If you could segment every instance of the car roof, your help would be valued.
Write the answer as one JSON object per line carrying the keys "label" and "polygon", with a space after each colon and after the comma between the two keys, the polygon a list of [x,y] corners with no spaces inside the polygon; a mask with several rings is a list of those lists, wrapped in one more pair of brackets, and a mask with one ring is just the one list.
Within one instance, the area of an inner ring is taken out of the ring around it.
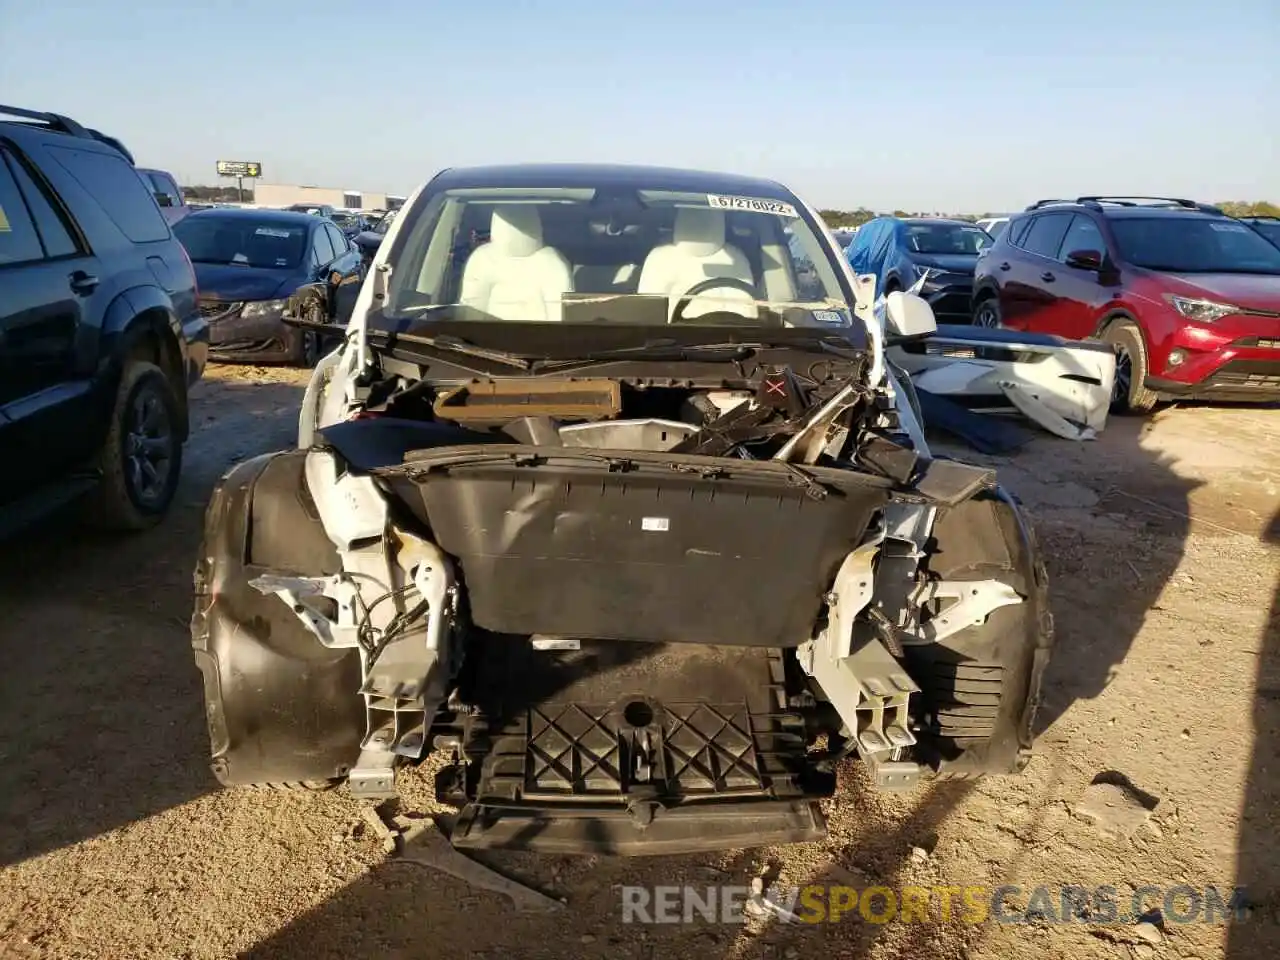
{"label": "car roof", "polygon": [[431,182],[431,187],[443,189],[483,187],[591,187],[605,185],[621,188],[663,190],[674,192],[730,193],[756,196],[768,199],[794,200],[794,194],[777,182],[743,175],[653,166],[621,164],[548,163],[481,166],[448,169],[438,174]]}
{"label": "car roof", "polygon": [[907,217],[901,218],[903,222],[915,224],[935,224],[942,225],[946,224],[975,227],[976,223],[965,220],[951,218],[931,217]]}
{"label": "car roof", "polygon": [[230,220],[242,220],[265,224],[294,225],[302,225],[328,222],[322,218],[318,218],[313,215],[297,211],[214,207],[208,209],[195,211],[187,216],[205,219],[220,218]]}

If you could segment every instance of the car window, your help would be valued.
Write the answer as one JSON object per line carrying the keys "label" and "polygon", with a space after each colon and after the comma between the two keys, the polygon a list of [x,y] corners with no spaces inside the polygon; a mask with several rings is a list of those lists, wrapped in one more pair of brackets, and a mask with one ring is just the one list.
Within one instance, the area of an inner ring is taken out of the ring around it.
{"label": "car window", "polygon": [[1026,237],[1027,231],[1033,218],[1024,218],[1015,222],[1011,221],[1009,228],[1009,243],[1017,247],[1021,247]]}
{"label": "car window", "polygon": [[1091,217],[1081,214],[1076,214],[1073,218],[1069,228],[1061,245],[1060,254],[1062,259],[1074,251],[1088,250],[1106,253],[1106,244],[1098,226]]}
{"label": "car window", "polygon": [[412,322],[434,322],[442,318],[471,321],[606,323],[631,326],[679,322],[716,325],[848,327],[853,322],[832,249],[794,203],[781,199],[602,182],[596,185],[476,186],[438,191],[410,214],[412,221],[401,225],[385,317]]}
{"label": "car window", "polygon": [[183,218],[174,226],[174,234],[184,246],[191,260],[196,263],[233,264],[259,268],[297,268],[307,254],[307,226],[266,217],[258,218],[218,213],[195,213]]}
{"label": "car window", "polygon": [[325,229],[320,225],[314,230],[312,240],[312,261],[314,265],[319,266],[326,265],[336,259],[332,246]]}
{"label": "car window", "polygon": [[181,191],[173,181],[165,175],[160,173],[151,173],[150,179],[155,191],[158,195],[156,199],[161,206],[177,207],[181,205]]}
{"label": "car window", "polygon": [[907,249],[912,253],[928,255],[962,255],[977,254],[992,243],[990,235],[976,225],[935,222],[913,222],[905,225],[905,241]]}
{"label": "car window", "polygon": [[998,238],[1009,225],[1009,221],[1005,220],[1001,220],[993,222],[986,228],[993,240]]}
{"label": "car window", "polygon": [[1131,264],[1153,270],[1194,273],[1280,274],[1280,251],[1247,225],[1233,220],[1193,216],[1139,217],[1112,217],[1110,225],[1121,257]]}
{"label": "car window", "polygon": [[79,182],[128,239],[136,243],[159,241],[170,238],[170,230],[160,211],[149,187],[137,170],[119,155],[51,145],[47,150],[59,164]]}
{"label": "car window", "polygon": [[329,238],[336,256],[340,256],[347,252],[349,248],[349,244],[346,238],[339,229],[332,225],[326,225],[325,230],[329,234]]}
{"label": "car window", "polygon": [[16,181],[29,211],[33,218],[47,257],[52,258],[71,256],[79,252],[79,248],[66,223],[56,210],[43,189],[37,184],[21,161],[16,157],[6,152],[5,156],[9,169]]}
{"label": "car window", "polygon": [[1056,258],[1072,218],[1071,213],[1053,213],[1036,216],[1021,245],[1028,252],[1049,258]]}
{"label": "car window", "polygon": [[41,260],[45,255],[34,225],[11,172],[6,163],[0,163],[0,267],[8,265]]}

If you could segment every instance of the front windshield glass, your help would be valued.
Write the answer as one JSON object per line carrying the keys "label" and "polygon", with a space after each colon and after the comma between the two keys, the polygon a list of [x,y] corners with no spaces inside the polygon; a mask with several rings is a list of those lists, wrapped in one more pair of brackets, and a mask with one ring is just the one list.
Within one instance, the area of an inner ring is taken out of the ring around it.
{"label": "front windshield glass", "polygon": [[1253,227],[1266,238],[1275,245],[1280,246],[1280,220],[1276,221],[1259,221],[1252,224]]}
{"label": "front windshield glass", "polygon": [[179,221],[172,229],[194,263],[223,264],[263,268],[292,268],[300,264],[306,249],[307,231],[303,225],[271,219],[200,214],[189,216]]}
{"label": "front windshield glass", "polygon": [[848,327],[853,322],[828,249],[793,204],[773,199],[600,185],[596,187],[530,188],[470,188],[441,192],[414,211],[393,269],[385,315],[411,325],[441,320],[657,325],[676,324],[752,327]]}
{"label": "front windshield glass", "polygon": [[358,222],[357,215],[349,213],[336,212],[329,218],[342,229],[347,229],[356,226]]}
{"label": "front windshield glass", "polygon": [[906,230],[907,246],[912,252],[928,255],[976,255],[993,242],[991,236],[979,227],[973,225],[945,223],[909,223]]}
{"label": "front windshield glass", "polygon": [[1139,267],[1169,272],[1212,273],[1280,274],[1280,250],[1248,226],[1235,221],[1183,216],[1143,217],[1116,216],[1110,219],[1110,224],[1121,258]]}

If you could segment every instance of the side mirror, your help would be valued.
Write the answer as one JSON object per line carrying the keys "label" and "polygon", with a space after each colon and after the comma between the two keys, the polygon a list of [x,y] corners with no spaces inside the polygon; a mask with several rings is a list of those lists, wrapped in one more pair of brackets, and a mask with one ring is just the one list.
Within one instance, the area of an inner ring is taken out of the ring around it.
{"label": "side mirror", "polygon": [[886,337],[893,340],[912,339],[928,336],[936,332],[937,328],[936,318],[929,303],[916,294],[892,291],[885,298]]}
{"label": "side mirror", "polygon": [[383,234],[367,233],[358,234],[355,240],[355,245],[359,248],[361,252],[367,256],[372,256],[377,250],[381,244],[383,238]]}
{"label": "side mirror", "polygon": [[1100,251],[1089,249],[1081,249],[1070,252],[1065,259],[1066,266],[1077,269],[1097,271],[1102,268],[1103,256]]}

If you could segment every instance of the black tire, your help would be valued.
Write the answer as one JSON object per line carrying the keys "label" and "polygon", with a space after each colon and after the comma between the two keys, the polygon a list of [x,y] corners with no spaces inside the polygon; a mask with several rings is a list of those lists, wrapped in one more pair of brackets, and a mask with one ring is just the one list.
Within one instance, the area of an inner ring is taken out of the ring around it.
{"label": "black tire", "polygon": [[937,644],[905,647],[905,661],[911,675],[922,688],[920,726],[915,754],[941,780],[1020,772],[1028,762],[1043,675],[1054,640],[1053,620],[1049,607],[1047,574],[1030,521],[1008,498],[997,494],[983,494],[942,513],[935,525],[928,566],[930,574],[946,580],[997,580],[1007,584],[1024,598],[1022,603],[995,609],[983,624],[964,629]]}
{"label": "black tire", "polygon": [[142,359],[130,359],[122,372],[111,416],[110,428],[94,461],[102,479],[85,503],[86,520],[95,527],[119,531],[140,531],[154,526],[164,518],[172,502],[180,477],[182,457],[179,402],[174,387],[160,367]]}
{"label": "black tire", "polygon": [[[308,369],[314,368],[321,356],[321,333],[313,329],[298,328],[297,346],[294,361],[297,366]],[[328,318],[320,301],[314,301],[305,311],[306,319],[318,323],[328,323]]]}
{"label": "black tire", "polygon": [[976,304],[971,322],[973,326],[989,329],[999,329],[1003,326],[1001,317],[998,297],[991,295],[987,295]]}
{"label": "black tire", "polygon": [[1108,326],[1101,338],[1112,345],[1116,352],[1117,363],[1115,385],[1110,409],[1112,413],[1141,415],[1150,412],[1158,403],[1158,395],[1145,387],[1144,382],[1149,371],[1148,356],[1144,338],[1139,328],[1131,321],[1117,321]]}

